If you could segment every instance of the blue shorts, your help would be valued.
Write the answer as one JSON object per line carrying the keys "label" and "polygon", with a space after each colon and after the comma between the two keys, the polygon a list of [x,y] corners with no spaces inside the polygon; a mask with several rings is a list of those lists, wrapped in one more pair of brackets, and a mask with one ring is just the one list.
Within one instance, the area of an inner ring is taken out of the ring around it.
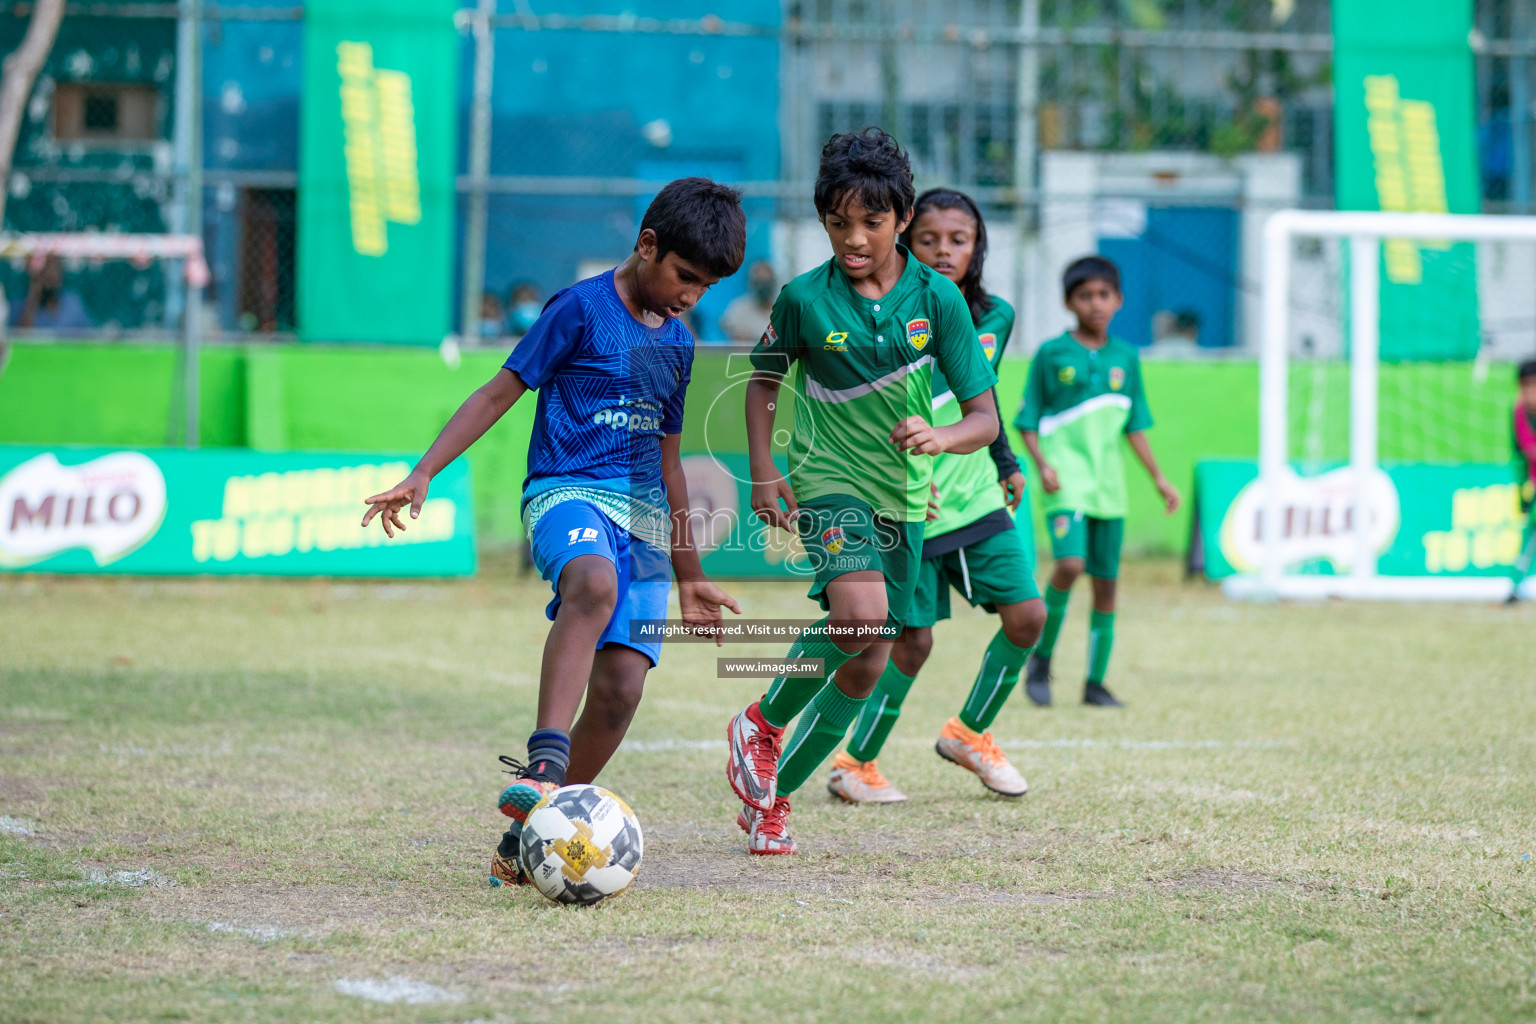
{"label": "blue shorts", "polygon": [[672,577],[669,555],[652,545],[634,538],[591,503],[576,499],[557,504],[540,517],[532,533],[532,558],[543,579],[549,581],[556,594],[546,607],[546,616],[553,622],[561,602],[559,587],[560,574],[571,559],[583,555],[599,555],[614,564],[619,588],[615,609],[597,645],[598,650],[608,643],[621,644],[643,652],[655,667],[659,660],[660,642],[636,642],[630,638],[631,619],[666,619]]}

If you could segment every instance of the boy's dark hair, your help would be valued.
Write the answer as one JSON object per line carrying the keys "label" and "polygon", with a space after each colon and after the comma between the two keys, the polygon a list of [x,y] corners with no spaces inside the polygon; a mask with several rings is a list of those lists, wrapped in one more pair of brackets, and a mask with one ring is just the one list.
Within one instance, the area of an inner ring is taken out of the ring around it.
{"label": "boy's dark hair", "polygon": [[948,188],[933,188],[918,196],[913,207],[912,220],[898,240],[910,249],[912,232],[918,221],[927,211],[934,209],[961,210],[972,218],[976,226],[974,244],[969,267],[958,284],[969,307],[974,324],[978,324],[984,315],[994,307],[995,301],[984,288],[982,281],[983,266],[987,250],[987,236],[985,224],[977,204],[967,194]]}
{"label": "boy's dark hair", "polygon": [[1094,255],[1078,259],[1069,265],[1063,273],[1063,284],[1064,298],[1069,300],[1077,288],[1091,281],[1097,280],[1107,283],[1117,292],[1121,292],[1121,281],[1119,269],[1113,262],[1101,256]]}
{"label": "boy's dark hair", "polygon": [[894,137],[877,127],[868,127],[858,132],[834,134],[823,147],[818,174],[814,188],[814,202],[819,218],[834,213],[851,200],[873,212],[892,211],[899,221],[913,208],[915,190],[909,157]]}
{"label": "boy's dark hair", "polygon": [[639,230],[651,229],[656,234],[659,260],[670,252],[721,279],[734,274],[744,261],[746,224],[739,190],[702,177],[688,177],[674,180],[663,187],[647,208]]}
{"label": "boy's dark hair", "polygon": [[1528,359],[1519,364],[1517,374],[1517,379],[1522,382],[1528,379],[1536,378],[1536,359]]}

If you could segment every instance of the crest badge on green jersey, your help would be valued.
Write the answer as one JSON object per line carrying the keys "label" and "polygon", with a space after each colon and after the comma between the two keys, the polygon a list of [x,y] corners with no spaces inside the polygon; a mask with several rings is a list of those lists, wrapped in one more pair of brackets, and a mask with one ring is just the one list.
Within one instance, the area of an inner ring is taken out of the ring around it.
{"label": "crest badge on green jersey", "polygon": [[930,326],[928,318],[916,318],[906,323],[908,342],[916,349],[920,350],[924,348],[930,339]]}
{"label": "crest badge on green jersey", "polygon": [[825,337],[824,350],[835,351],[847,351],[846,340],[848,336],[848,332],[832,331]]}
{"label": "crest badge on green jersey", "polygon": [[844,533],[840,527],[830,527],[822,533],[821,538],[823,546],[829,555],[835,555],[839,553],[844,544]]}
{"label": "crest badge on green jersey", "polygon": [[1071,366],[1064,366],[1059,369],[1057,375],[1059,382],[1063,384],[1071,384],[1075,379],[1075,367]]}
{"label": "crest badge on green jersey", "polygon": [[981,334],[978,336],[985,356],[989,362],[993,359],[996,351],[996,335],[990,332]]}
{"label": "crest badge on green jersey", "polygon": [[1108,379],[1108,383],[1111,390],[1117,392],[1123,388],[1125,380],[1125,370],[1121,367],[1113,367],[1109,370]]}

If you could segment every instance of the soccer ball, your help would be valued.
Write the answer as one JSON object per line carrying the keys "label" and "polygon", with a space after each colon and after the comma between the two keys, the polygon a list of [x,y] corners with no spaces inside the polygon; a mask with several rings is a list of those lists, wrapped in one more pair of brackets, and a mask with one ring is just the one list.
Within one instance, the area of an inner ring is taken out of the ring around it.
{"label": "soccer ball", "polygon": [[605,789],[591,785],[569,785],[549,794],[532,808],[521,833],[520,855],[523,869],[536,887],[549,899],[562,903],[589,906],[621,893],[629,886],[640,868],[643,849],[642,831],[634,813],[622,799]]}

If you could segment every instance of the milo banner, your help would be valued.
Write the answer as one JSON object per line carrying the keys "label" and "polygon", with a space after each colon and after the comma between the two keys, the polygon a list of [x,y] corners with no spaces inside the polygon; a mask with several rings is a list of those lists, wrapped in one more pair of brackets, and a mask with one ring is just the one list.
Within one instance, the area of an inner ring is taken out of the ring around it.
{"label": "milo banner", "polygon": [[305,4],[304,61],[299,192],[298,329],[306,340],[440,344],[451,325],[458,69],[460,44],[452,22],[457,0],[312,0]]}
{"label": "milo banner", "polygon": [[[1475,137],[1474,69],[1470,41],[1473,0],[1333,0],[1337,205],[1340,210],[1477,213],[1480,206]],[[1480,345],[1475,246],[1441,239],[1395,239],[1382,242],[1380,350],[1382,360],[1471,359]]]}
{"label": "milo banner", "polygon": [[272,454],[236,449],[223,450],[50,448],[0,445],[0,572],[342,576],[448,576],[473,574],[476,562],[468,466],[459,459],[435,479],[421,516],[390,541],[376,523],[361,529],[362,498],[396,484],[411,469],[407,458],[389,455],[300,453]]}
{"label": "milo banner", "polygon": [[[1507,576],[1521,549],[1525,517],[1520,513],[1518,488],[1507,465],[1403,464],[1376,469],[1365,487],[1368,535],[1378,556],[1377,573],[1383,576]],[[1236,574],[1258,574],[1263,561],[1262,522],[1264,498],[1254,461],[1223,460],[1199,462],[1196,470],[1191,567],[1216,581]],[[1345,465],[1308,476],[1291,471],[1282,485],[1281,540],[1285,572],[1295,574],[1345,574],[1351,570],[1356,550],[1354,485],[1351,468]]]}

